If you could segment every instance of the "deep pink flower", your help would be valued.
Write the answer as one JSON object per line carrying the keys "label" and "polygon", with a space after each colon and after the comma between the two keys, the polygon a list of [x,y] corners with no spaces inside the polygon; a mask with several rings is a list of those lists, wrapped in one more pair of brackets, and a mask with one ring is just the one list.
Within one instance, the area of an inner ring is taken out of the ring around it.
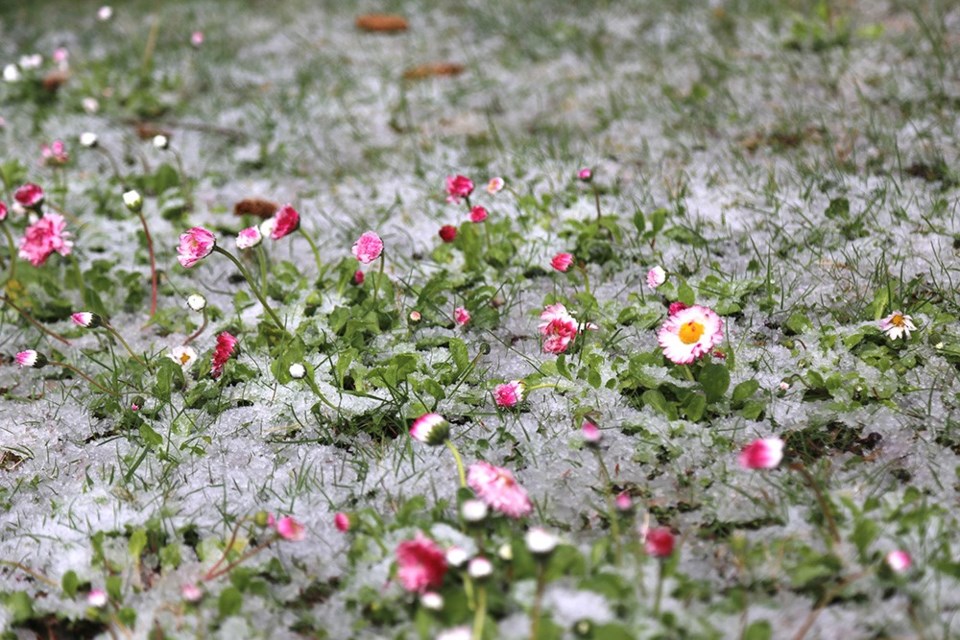
{"label": "deep pink flower", "polygon": [[460,326],[464,326],[470,321],[471,317],[470,313],[463,307],[457,307],[454,311],[454,319],[456,324]]}
{"label": "deep pink flower", "polygon": [[50,145],[44,144],[41,147],[42,162],[47,165],[56,166],[61,166],[69,162],[69,155],[66,149],[65,143],[61,140],[55,140]]}
{"label": "deep pink flower", "polygon": [[6,204],[2,202],[0,202],[0,221],[2,221],[6,219],[8,213],[8,209]]}
{"label": "deep pink flower", "polygon": [[363,233],[353,246],[351,251],[357,260],[364,264],[368,264],[380,257],[384,247],[383,243],[378,234],[373,231],[368,231]]}
{"label": "deep pink flower", "polygon": [[217,337],[216,345],[212,359],[211,377],[215,379],[219,378],[223,371],[224,365],[234,353],[236,346],[238,342],[237,338],[227,332],[222,332]]}
{"label": "deep pink flower", "polygon": [[586,182],[591,182],[593,175],[591,168],[584,167],[579,170],[577,176],[581,181]]}
{"label": "deep pink flower", "polygon": [[431,588],[440,588],[447,570],[447,564],[444,553],[436,543],[418,531],[414,540],[403,541],[396,547],[396,558],[398,566],[397,576],[404,588],[409,591],[422,593]]}
{"label": "deep pink flower", "polygon": [[443,242],[447,243],[451,243],[455,240],[457,233],[457,228],[452,225],[443,225],[439,231],[439,235]]}
{"label": "deep pink flower", "polygon": [[654,557],[663,558],[670,556],[673,553],[675,544],[675,537],[668,527],[656,527],[647,532],[645,540],[645,549],[647,554]]}
{"label": "deep pink flower", "polygon": [[352,281],[354,285],[359,286],[363,284],[365,280],[365,275],[363,271],[358,269],[354,273]]}
{"label": "deep pink flower", "polygon": [[578,323],[567,311],[563,304],[548,305],[540,316],[542,321],[538,328],[545,339],[543,346],[544,352],[557,354],[565,352],[569,345],[578,334]]}
{"label": "deep pink flower", "polygon": [[497,385],[494,391],[494,398],[497,406],[504,408],[512,408],[524,400],[525,389],[525,385],[523,381],[519,380],[514,380],[507,383]]}
{"label": "deep pink flower", "polygon": [[446,187],[448,195],[447,201],[453,203],[459,203],[462,198],[469,198],[474,189],[474,183],[467,177],[460,175],[448,176],[446,179]]}
{"label": "deep pink flower", "polygon": [[351,527],[351,522],[349,516],[345,513],[341,512],[337,512],[334,517],[334,523],[337,530],[344,533],[348,531]]}
{"label": "deep pink flower", "polygon": [[469,217],[472,223],[480,223],[486,220],[488,216],[487,210],[483,207],[478,205],[471,208]]}
{"label": "deep pink flower", "polygon": [[478,497],[490,507],[512,518],[518,518],[528,515],[532,510],[532,504],[525,490],[518,484],[509,470],[481,461],[471,465],[468,471],[467,481],[470,488],[475,492]]}
{"label": "deep pink flower", "polygon": [[274,240],[278,240],[296,231],[300,225],[300,214],[289,204],[285,204],[277,210],[273,217],[274,222],[270,234],[270,238]]}
{"label": "deep pink flower", "polygon": [[286,516],[276,521],[275,527],[277,532],[283,539],[291,541],[303,541],[306,537],[306,530],[303,524],[290,516]]}
{"label": "deep pink flower", "polygon": [[738,457],[739,465],[745,469],[771,469],[778,466],[783,457],[784,441],[777,437],[769,437],[755,440],[743,448]]}
{"label": "deep pink flower", "polygon": [[909,569],[912,563],[912,559],[909,553],[903,550],[896,550],[888,552],[884,559],[885,562],[894,573],[901,573]]}
{"label": "deep pink flower", "polygon": [[679,301],[675,301],[669,305],[668,312],[668,316],[673,316],[684,310],[689,307],[684,303]]}
{"label": "deep pink flower", "polygon": [[566,272],[573,262],[573,255],[569,253],[559,253],[552,258],[551,265],[555,270],[562,272]]}
{"label": "deep pink flower", "polygon": [[216,238],[213,233],[202,227],[193,227],[179,236],[180,243],[178,247],[178,259],[181,265],[186,268],[190,268],[211,253],[216,245]]}
{"label": "deep pink flower", "polygon": [[26,183],[18,188],[14,194],[14,200],[26,209],[38,209],[45,199],[45,194],[43,190],[39,185],[32,183]]}
{"label": "deep pink flower", "polygon": [[69,239],[70,234],[64,231],[66,223],[61,215],[54,213],[47,213],[33,224],[27,227],[24,237],[20,241],[19,253],[20,257],[29,260],[32,265],[37,266],[42,265],[53,252],[66,256],[70,254],[73,243]]}

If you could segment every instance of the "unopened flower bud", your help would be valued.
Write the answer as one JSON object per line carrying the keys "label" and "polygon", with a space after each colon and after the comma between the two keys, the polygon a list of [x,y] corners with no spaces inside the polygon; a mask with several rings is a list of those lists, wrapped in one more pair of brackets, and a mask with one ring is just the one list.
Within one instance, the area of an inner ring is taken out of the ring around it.
{"label": "unopened flower bud", "polygon": [[85,132],[80,135],[79,140],[80,143],[83,147],[92,148],[96,147],[98,144],[98,137],[96,133],[90,132]]}
{"label": "unopened flower bud", "polygon": [[306,369],[304,365],[300,363],[294,363],[289,366],[288,371],[291,378],[298,380],[304,378],[306,374]]}
{"label": "unopened flower bud", "polygon": [[142,196],[135,190],[131,190],[124,193],[122,197],[125,205],[132,213],[138,213],[142,210],[143,201]]}
{"label": "unopened flower bud", "polygon": [[187,296],[187,304],[190,309],[196,312],[200,312],[204,310],[207,305],[207,300],[203,295],[196,293]]}
{"label": "unopened flower bud", "polygon": [[161,150],[165,150],[169,148],[169,140],[167,136],[162,134],[157,134],[159,135],[154,136],[152,140],[154,147]]}

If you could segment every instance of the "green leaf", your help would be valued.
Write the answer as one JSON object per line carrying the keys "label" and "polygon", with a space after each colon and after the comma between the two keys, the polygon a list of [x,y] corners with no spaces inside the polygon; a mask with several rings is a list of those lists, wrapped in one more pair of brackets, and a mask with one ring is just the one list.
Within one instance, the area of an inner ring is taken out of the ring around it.
{"label": "green leaf", "polygon": [[224,618],[237,614],[241,611],[243,604],[243,594],[235,587],[231,586],[223,590],[220,595],[218,602],[218,610],[221,617]]}
{"label": "green leaf", "polygon": [[556,362],[557,370],[560,375],[568,380],[573,380],[571,373],[568,368],[566,362],[566,358],[564,354],[560,354],[557,358]]}
{"label": "green leaf", "polygon": [[139,433],[146,446],[151,447],[158,447],[162,445],[163,441],[163,437],[147,424],[141,424],[139,428]]}
{"label": "green leaf", "polygon": [[729,387],[730,383],[730,376],[729,372],[725,366],[716,363],[712,363],[705,366],[700,373],[699,381],[706,395],[706,400],[711,403],[721,400]]}
{"label": "green leaf", "polygon": [[23,591],[16,591],[9,594],[0,594],[3,598],[5,604],[12,614],[12,622],[14,625],[19,624],[31,619],[34,615],[32,604],[33,600],[27,592]]}
{"label": "green leaf", "polygon": [[62,576],[61,585],[64,593],[71,598],[75,597],[79,583],[79,579],[75,571],[69,570]]}
{"label": "green leaf", "polygon": [[829,219],[845,219],[849,218],[850,204],[848,199],[844,197],[840,197],[831,200],[825,212],[825,216]]}
{"label": "green leaf", "polygon": [[684,412],[688,420],[695,422],[700,421],[704,416],[707,404],[706,398],[702,395],[698,393],[691,393],[686,399],[683,404]]}
{"label": "green leaf", "polygon": [[457,368],[458,373],[463,372],[469,365],[470,360],[465,342],[458,338],[452,338],[449,343],[448,347],[452,358]]}
{"label": "green leaf", "polygon": [[754,379],[750,379],[737,384],[734,388],[731,397],[732,404],[739,406],[752,396],[760,387],[760,383]]}
{"label": "green leaf", "polygon": [[134,531],[129,540],[128,545],[128,551],[131,558],[138,560],[146,547],[147,543],[147,534],[146,530],[141,528]]}
{"label": "green leaf", "polygon": [[676,420],[678,416],[677,411],[675,406],[669,403],[661,392],[655,389],[651,389],[644,392],[641,396],[641,400],[644,405],[648,405],[672,420]]}
{"label": "green leaf", "polygon": [[182,560],[180,545],[177,541],[163,546],[160,550],[159,555],[162,568],[166,570],[176,569],[181,564]]}
{"label": "green leaf", "polygon": [[115,601],[122,601],[122,592],[123,582],[120,576],[113,575],[108,577],[105,581],[106,590],[110,598]]}
{"label": "green leaf", "polygon": [[677,297],[679,301],[689,306],[693,306],[695,303],[695,293],[691,287],[684,281],[681,281],[678,287]]}
{"label": "green leaf", "polygon": [[643,234],[646,226],[646,222],[645,217],[642,211],[637,210],[634,215],[632,220],[635,227],[638,233]]}
{"label": "green leaf", "polygon": [[742,636],[743,640],[769,640],[772,636],[772,626],[770,622],[766,620],[758,620],[751,623],[745,630]]}

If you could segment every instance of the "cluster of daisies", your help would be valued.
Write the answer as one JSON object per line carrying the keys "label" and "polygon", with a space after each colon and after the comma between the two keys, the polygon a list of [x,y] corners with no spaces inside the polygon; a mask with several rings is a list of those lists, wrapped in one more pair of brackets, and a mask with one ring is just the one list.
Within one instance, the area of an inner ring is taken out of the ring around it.
{"label": "cluster of daisies", "polygon": [[19,242],[19,256],[35,266],[43,265],[52,254],[56,253],[62,256],[70,255],[73,245],[70,233],[66,231],[66,220],[60,213],[44,211],[45,192],[38,184],[26,183],[15,190],[13,204],[9,211],[6,203],[0,202],[0,223],[7,223],[9,213],[15,213],[27,218],[28,223]]}

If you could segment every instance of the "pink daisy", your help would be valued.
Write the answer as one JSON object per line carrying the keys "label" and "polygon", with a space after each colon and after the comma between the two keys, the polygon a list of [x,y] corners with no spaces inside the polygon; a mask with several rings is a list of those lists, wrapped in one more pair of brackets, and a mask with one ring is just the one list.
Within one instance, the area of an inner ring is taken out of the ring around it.
{"label": "pink daisy", "polygon": [[664,283],[666,279],[666,271],[660,266],[656,266],[649,270],[646,276],[646,281],[648,286],[653,289],[656,289]]}
{"label": "pink daisy", "polygon": [[755,440],[743,448],[738,457],[739,465],[745,469],[771,469],[778,466],[783,457],[784,441],[777,437],[769,437]]}
{"label": "pink daisy", "polygon": [[573,255],[569,253],[557,253],[551,261],[551,266],[556,270],[562,272],[566,272],[573,263]]}
{"label": "pink daisy", "polygon": [[428,413],[415,420],[409,431],[411,437],[420,442],[433,446],[441,445],[445,442],[449,434],[450,426],[446,419],[442,416],[436,413]]}
{"label": "pink daisy", "polygon": [[349,516],[345,513],[341,512],[337,512],[334,517],[334,524],[337,530],[344,533],[348,531],[351,527],[351,521]]}
{"label": "pink daisy", "polygon": [[488,216],[488,211],[483,207],[478,205],[471,208],[469,217],[471,222],[476,223],[480,223],[486,220]]}
{"label": "pink daisy", "polygon": [[275,527],[278,534],[283,539],[291,541],[303,541],[306,537],[306,529],[302,523],[290,516],[286,516],[276,521]]}
{"label": "pink daisy", "polygon": [[666,357],[675,364],[690,364],[712,350],[723,339],[722,321],[714,311],[705,307],[694,305],[669,316],[658,332],[658,341]]}
{"label": "pink daisy", "polygon": [[61,140],[56,140],[49,145],[43,144],[41,147],[42,162],[47,165],[52,166],[61,166],[69,163],[69,155],[66,149],[65,143]]}
{"label": "pink daisy", "polygon": [[8,209],[6,204],[2,202],[0,202],[0,221],[2,221],[6,219],[8,213]]}
{"label": "pink daisy", "polygon": [[442,241],[446,243],[452,243],[455,239],[457,235],[457,228],[452,225],[443,225],[439,231],[439,235]]}
{"label": "pink daisy", "polygon": [[43,202],[45,197],[45,193],[39,185],[32,183],[26,183],[18,188],[14,194],[14,200],[26,209],[38,209]]}
{"label": "pink daisy", "polygon": [[532,510],[532,504],[525,490],[518,484],[509,470],[481,461],[471,465],[468,471],[467,481],[470,488],[475,492],[478,497],[490,507],[512,518],[518,518],[528,515]]}
{"label": "pink daisy", "polygon": [[465,326],[471,320],[471,316],[467,309],[463,307],[457,307],[454,311],[454,319],[456,324],[460,326]]}
{"label": "pink daisy", "polygon": [[270,231],[270,238],[274,240],[278,240],[296,231],[300,225],[300,214],[289,204],[285,204],[277,210],[272,219],[274,222]]}
{"label": "pink daisy", "polygon": [[675,544],[675,537],[669,528],[663,527],[657,527],[647,532],[645,539],[645,550],[648,555],[659,558],[664,558],[669,556],[673,553]]}
{"label": "pink daisy", "polygon": [[525,383],[520,380],[514,380],[507,383],[497,385],[494,390],[494,398],[497,406],[504,408],[512,408],[523,401],[525,392]]}
{"label": "pink daisy", "polygon": [[447,202],[455,203],[459,203],[462,198],[469,198],[474,189],[474,183],[467,177],[460,175],[448,176],[446,179],[446,188],[448,195]]}
{"label": "pink daisy", "polygon": [[384,247],[383,243],[378,234],[373,231],[368,231],[363,233],[353,246],[351,251],[357,260],[364,264],[368,264],[380,257]]}
{"label": "pink daisy", "polygon": [[179,236],[180,243],[178,247],[178,260],[184,268],[190,268],[198,262],[209,255],[214,249],[216,245],[216,238],[213,233],[202,227],[193,227]]}
{"label": "pink daisy", "polygon": [[20,240],[19,256],[29,261],[34,266],[41,266],[54,251],[64,256],[70,255],[73,244],[69,239],[70,234],[64,231],[66,223],[61,215],[54,213],[48,213],[27,228],[24,237]]}
{"label": "pink daisy", "polygon": [[260,230],[257,226],[253,226],[244,229],[239,232],[236,241],[236,245],[238,249],[243,250],[255,247],[261,244],[263,237]]}
{"label": "pink daisy", "polygon": [[234,353],[238,342],[237,338],[227,332],[222,332],[217,337],[216,345],[212,359],[211,377],[215,379],[219,378],[222,374],[225,364]]}
{"label": "pink daisy", "polygon": [[435,542],[418,531],[414,540],[403,541],[396,547],[396,558],[398,566],[397,576],[406,591],[423,593],[430,588],[440,588],[447,570],[447,564],[444,553]]}
{"label": "pink daisy", "polygon": [[494,195],[498,193],[503,189],[505,185],[505,180],[501,177],[494,177],[489,180],[486,189],[489,194]]}
{"label": "pink daisy", "polygon": [[538,328],[544,337],[543,352],[558,354],[565,352],[578,333],[578,322],[567,311],[563,304],[548,305],[540,315],[541,323]]}

